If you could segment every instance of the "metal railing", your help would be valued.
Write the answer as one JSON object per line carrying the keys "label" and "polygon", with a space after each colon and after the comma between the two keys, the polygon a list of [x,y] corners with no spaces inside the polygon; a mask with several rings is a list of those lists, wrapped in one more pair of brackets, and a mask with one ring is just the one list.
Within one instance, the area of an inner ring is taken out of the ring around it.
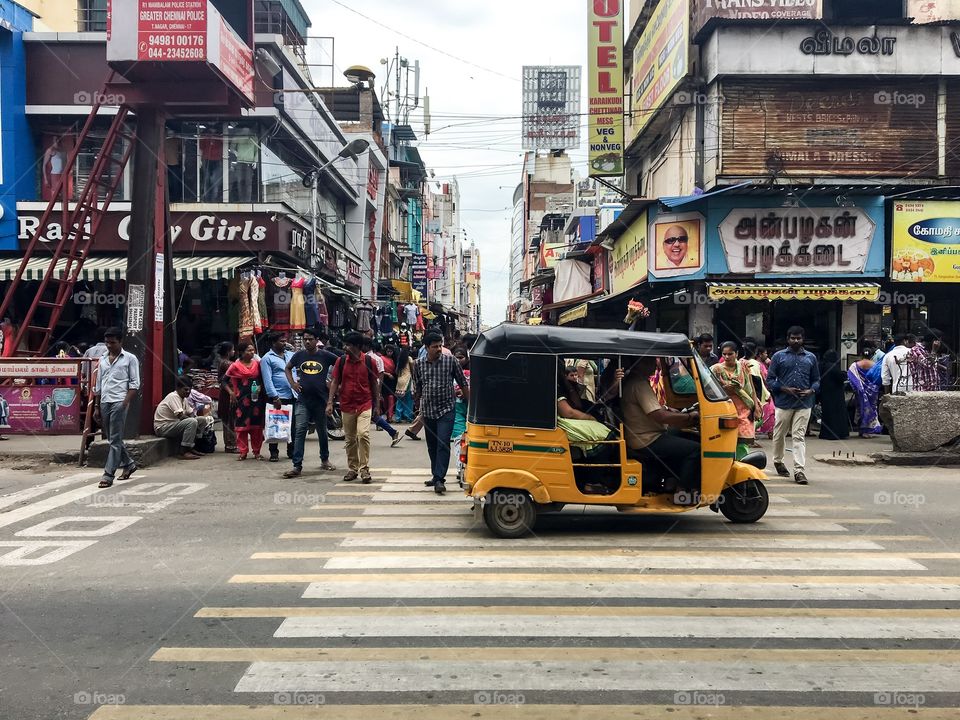
{"label": "metal railing", "polygon": [[106,32],[107,28],[107,0],[79,0],[78,11],[78,24],[80,32]]}

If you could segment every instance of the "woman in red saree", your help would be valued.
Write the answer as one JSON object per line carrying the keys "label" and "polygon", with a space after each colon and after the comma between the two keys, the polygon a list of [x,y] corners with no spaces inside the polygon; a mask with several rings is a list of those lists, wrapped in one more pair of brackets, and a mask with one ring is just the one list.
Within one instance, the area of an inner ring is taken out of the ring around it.
{"label": "woman in red saree", "polygon": [[230,396],[234,411],[234,427],[240,461],[247,459],[251,444],[254,459],[262,460],[261,451],[264,436],[266,394],[263,388],[259,362],[255,357],[255,345],[248,341],[239,343],[238,350],[239,358],[229,366],[225,375],[224,386]]}

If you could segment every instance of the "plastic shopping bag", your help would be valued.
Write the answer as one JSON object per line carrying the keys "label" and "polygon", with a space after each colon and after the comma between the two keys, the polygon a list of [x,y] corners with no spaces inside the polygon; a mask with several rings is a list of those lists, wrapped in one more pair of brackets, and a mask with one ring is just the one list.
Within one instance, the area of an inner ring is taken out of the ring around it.
{"label": "plastic shopping bag", "polygon": [[291,442],[291,415],[290,410],[284,407],[279,409],[268,405],[267,412],[265,434],[265,439],[274,442]]}

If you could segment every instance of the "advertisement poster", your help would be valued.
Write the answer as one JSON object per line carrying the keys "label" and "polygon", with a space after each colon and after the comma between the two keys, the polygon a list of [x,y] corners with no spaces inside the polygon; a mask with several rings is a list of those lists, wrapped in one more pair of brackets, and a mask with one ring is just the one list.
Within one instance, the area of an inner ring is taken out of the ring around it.
{"label": "advertisement poster", "polygon": [[[814,20],[822,18],[822,0],[794,0],[787,2],[780,0],[752,0],[748,3],[742,2],[730,2],[730,0],[694,0],[694,34],[696,35],[705,24],[714,18],[752,20]],[[933,4],[928,0],[922,0],[924,5]]]}
{"label": "advertisement poster", "polygon": [[428,275],[427,256],[423,254],[413,254],[411,260],[411,277],[413,289],[418,291],[425,299],[427,295]]}
{"label": "advertisement poster", "polygon": [[661,0],[647,24],[633,52],[631,140],[643,130],[656,110],[660,108],[687,74],[688,70],[690,37],[689,0]]}
{"label": "advertisement poster", "polygon": [[581,73],[582,68],[578,66],[522,66],[522,148],[528,150],[576,149],[580,146]]}
{"label": "advertisement poster", "polygon": [[893,221],[890,278],[896,282],[960,282],[960,201],[896,201],[893,207]]}
{"label": "advertisement poster", "polygon": [[700,213],[684,213],[658,216],[652,226],[650,232],[651,275],[657,278],[668,278],[696,274],[703,269],[704,259],[704,233],[705,221]]}
{"label": "advertisement poster", "polygon": [[540,246],[540,261],[538,265],[538,269],[545,269],[555,267],[557,262],[564,257],[567,247],[566,243],[562,242],[558,243],[545,243]]}
{"label": "advertisement poster", "polygon": [[615,295],[628,290],[638,284],[647,279],[648,272],[647,213],[643,212],[623,235],[618,238],[611,253],[612,281],[611,293]]}
{"label": "advertisement poster", "polygon": [[624,172],[624,111],[623,88],[623,50],[624,40],[623,17],[623,0],[588,0],[588,45],[589,113],[588,133],[589,143],[589,173],[590,177],[621,176]]}
{"label": "advertisement poster", "polygon": [[0,432],[15,434],[70,434],[80,432],[80,423],[79,394],[76,386],[42,385],[38,386],[0,387]]}
{"label": "advertisement poster", "polygon": [[254,97],[254,80],[253,53],[221,17],[219,27],[219,34],[220,58],[219,67],[228,80],[245,96],[252,101]]}
{"label": "advertisement poster", "polygon": [[861,208],[768,208],[740,208],[732,210],[718,226],[729,272],[739,274],[774,273],[781,274],[816,273],[861,273],[865,270],[877,225]]}
{"label": "advertisement poster", "polygon": [[172,61],[194,60],[201,61],[206,59],[207,11],[207,0],[140,0],[138,19],[138,40],[137,59],[143,61],[149,60]]}

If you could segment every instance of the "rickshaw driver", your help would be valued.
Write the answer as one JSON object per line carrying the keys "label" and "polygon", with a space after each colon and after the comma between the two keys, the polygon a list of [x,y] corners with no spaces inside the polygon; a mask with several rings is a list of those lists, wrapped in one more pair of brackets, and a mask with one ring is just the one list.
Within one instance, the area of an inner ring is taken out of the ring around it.
{"label": "rickshaw driver", "polygon": [[624,381],[620,406],[624,420],[625,438],[629,455],[643,462],[655,462],[664,467],[670,477],[677,477],[679,488],[694,496],[699,491],[700,477],[700,445],[697,441],[668,432],[668,428],[682,429],[699,426],[699,411],[685,413],[661,407],[648,378],[655,372],[657,358],[645,357],[640,359],[630,368]]}

